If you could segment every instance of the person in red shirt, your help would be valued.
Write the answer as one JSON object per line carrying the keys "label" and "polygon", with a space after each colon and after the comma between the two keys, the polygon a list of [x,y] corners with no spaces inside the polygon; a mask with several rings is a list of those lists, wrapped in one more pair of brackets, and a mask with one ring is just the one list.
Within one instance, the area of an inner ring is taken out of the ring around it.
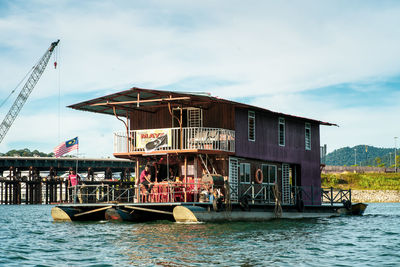
{"label": "person in red shirt", "polygon": [[72,170],[70,170],[68,178],[68,185],[70,196],[70,200],[71,202],[73,198],[74,203],[76,203],[78,198],[77,195],[77,185],[79,184],[80,180],[80,176],[76,174],[76,172]]}

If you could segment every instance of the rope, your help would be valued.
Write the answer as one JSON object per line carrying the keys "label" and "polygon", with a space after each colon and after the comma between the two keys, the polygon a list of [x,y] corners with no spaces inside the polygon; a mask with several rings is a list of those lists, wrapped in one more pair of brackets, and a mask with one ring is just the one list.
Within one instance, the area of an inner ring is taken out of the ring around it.
{"label": "rope", "polygon": [[226,180],[225,183],[225,197],[226,211],[230,211],[232,210],[232,206],[230,194],[230,185],[228,180]]}
{"label": "rope", "polygon": [[[58,143],[62,142],[61,141],[61,76],[60,66],[58,66]],[[58,64],[60,50],[60,46],[58,46],[55,51],[56,59],[55,59]]]}
{"label": "rope", "polygon": [[280,218],[282,217],[282,213],[281,200],[281,195],[278,189],[278,187],[277,183],[275,183],[273,188],[273,192],[275,200],[275,208],[274,210],[275,218]]}

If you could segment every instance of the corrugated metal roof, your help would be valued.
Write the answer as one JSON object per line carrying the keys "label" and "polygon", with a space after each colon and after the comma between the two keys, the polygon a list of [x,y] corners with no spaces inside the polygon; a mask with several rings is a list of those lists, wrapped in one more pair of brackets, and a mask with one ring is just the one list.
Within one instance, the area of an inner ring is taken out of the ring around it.
{"label": "corrugated metal roof", "polygon": [[[279,115],[313,122],[324,125],[333,126],[337,126],[336,124],[287,114],[276,112],[263,108],[211,96],[209,93],[183,92],[148,89],[133,87],[133,88],[97,98],[89,100],[68,106],[70,108],[79,110],[114,115],[113,107],[115,107],[115,111],[118,116],[126,117],[129,110],[135,109],[151,111],[156,108],[167,106],[169,101],[172,105],[178,105],[199,107],[213,103],[226,103],[231,104],[237,107],[245,108],[278,114]],[[165,100],[166,98],[182,98],[172,101]],[[136,103],[117,103],[120,102],[133,102],[139,100],[139,105]]]}

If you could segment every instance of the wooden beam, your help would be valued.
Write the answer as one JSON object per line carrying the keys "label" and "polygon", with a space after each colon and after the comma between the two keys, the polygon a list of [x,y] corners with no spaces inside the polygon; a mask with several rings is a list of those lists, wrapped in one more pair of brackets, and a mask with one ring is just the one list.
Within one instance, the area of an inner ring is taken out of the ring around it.
{"label": "wooden beam", "polygon": [[139,207],[129,206],[124,206],[125,208],[129,208],[129,209],[145,211],[150,212],[165,214],[169,215],[173,215],[173,213],[172,212],[164,211],[153,209]]}
{"label": "wooden beam", "polygon": [[113,153],[114,156],[118,158],[125,158],[129,159],[130,156],[148,156],[164,154],[188,154],[195,153],[210,154],[229,155],[233,155],[236,153],[234,152],[230,152],[218,150],[197,149],[190,149],[185,150],[159,150],[150,152],[140,151],[132,151],[129,153]]}
{"label": "wooden beam", "polygon": [[174,98],[167,98],[153,99],[137,100],[127,101],[111,102],[107,101],[107,102],[91,104],[90,106],[112,105],[134,104],[141,103],[157,102],[170,101],[185,100],[189,100],[192,98],[188,97],[176,97]]}
{"label": "wooden beam", "polygon": [[[115,107],[119,110],[131,111],[134,110],[150,113],[156,113],[155,111],[147,110],[140,108],[136,108],[136,107],[132,105],[128,106],[124,106],[108,105],[103,107],[105,108],[97,110],[86,109],[84,110],[95,112],[102,113],[106,113],[104,112],[110,110],[110,108]],[[125,116],[119,115],[123,117]],[[151,107],[150,105],[149,107]]]}
{"label": "wooden beam", "polygon": [[73,217],[76,217],[92,213],[108,209],[114,207],[112,206],[107,206],[102,208],[101,208],[88,211],[73,215],[75,216]]}

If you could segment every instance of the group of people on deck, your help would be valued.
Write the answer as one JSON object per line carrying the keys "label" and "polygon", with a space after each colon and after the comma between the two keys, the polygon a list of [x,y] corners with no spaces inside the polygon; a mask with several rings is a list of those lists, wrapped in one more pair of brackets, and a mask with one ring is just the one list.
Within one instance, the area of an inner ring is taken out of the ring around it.
{"label": "group of people on deck", "polygon": [[[141,189],[140,194],[145,194],[148,202],[150,199],[150,194],[152,191],[154,183],[168,180],[174,182],[180,182],[180,179],[177,175],[177,166],[170,167],[168,175],[165,173],[160,175],[160,167],[156,165],[152,166],[147,163],[145,167],[140,174],[139,179],[137,179],[136,183]],[[70,200],[75,203],[79,202],[78,198],[79,192],[78,186],[81,181],[80,177],[74,170],[70,170],[68,178],[68,184]],[[200,199],[201,202],[208,202],[208,199],[212,200],[216,194],[211,186],[203,185],[200,190],[200,195],[204,195]]]}
{"label": "group of people on deck", "polygon": [[[154,182],[157,182],[157,179],[152,175],[152,165],[147,164],[141,173],[139,178],[136,183],[142,188],[141,194],[147,195],[147,201],[149,201],[150,194],[154,185]],[[223,194],[220,189],[213,188],[210,184],[202,184],[199,193],[199,202],[208,202],[221,197]],[[174,174],[173,168],[169,168],[169,180],[175,182],[180,182],[179,177],[175,177],[175,172]],[[154,166],[153,171],[156,171],[155,175],[157,176],[158,172],[156,166]],[[165,180],[164,178],[159,180]]]}
{"label": "group of people on deck", "polygon": [[160,165],[153,166],[153,173],[154,175],[152,177],[152,167],[150,164],[146,164],[146,165],[144,169],[141,173],[137,182],[139,186],[141,186],[147,191],[144,193],[150,193],[153,187],[154,183],[154,182],[158,182],[158,180],[164,180],[175,181],[176,177],[175,179],[176,174],[173,167],[170,167],[169,170],[167,177],[158,177],[156,176],[160,176]]}

